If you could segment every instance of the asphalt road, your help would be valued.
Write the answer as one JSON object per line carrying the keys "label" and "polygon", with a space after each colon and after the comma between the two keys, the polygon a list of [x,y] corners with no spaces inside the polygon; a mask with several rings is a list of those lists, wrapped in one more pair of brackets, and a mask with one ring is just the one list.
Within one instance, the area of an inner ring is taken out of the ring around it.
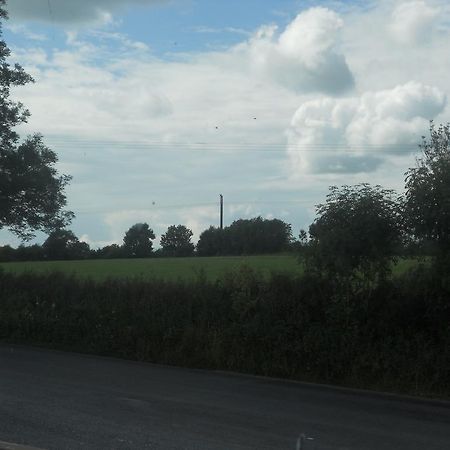
{"label": "asphalt road", "polygon": [[190,370],[91,356],[0,345],[0,441],[57,450],[76,449],[296,449],[300,434],[313,439],[303,439],[302,449],[333,450],[450,450],[450,403],[419,401],[393,396],[388,396],[252,377],[195,370]]}

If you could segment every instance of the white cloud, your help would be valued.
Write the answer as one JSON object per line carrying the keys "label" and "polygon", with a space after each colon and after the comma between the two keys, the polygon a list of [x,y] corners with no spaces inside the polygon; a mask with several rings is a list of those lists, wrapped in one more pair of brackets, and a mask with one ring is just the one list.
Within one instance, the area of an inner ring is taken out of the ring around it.
{"label": "white cloud", "polygon": [[[36,53],[21,54],[21,60],[36,78],[37,84],[23,89],[25,102],[33,114],[30,124],[23,128],[28,132],[38,129],[45,134],[73,134],[76,129],[77,137],[122,140],[178,142],[207,141],[219,137],[220,141],[238,143],[247,140],[282,143],[284,126],[298,103],[297,94],[308,93],[317,90],[334,94],[353,81],[343,58],[334,51],[335,34],[342,25],[342,20],[334,13],[323,8],[315,8],[299,15],[279,37],[275,37],[275,29],[271,27],[263,28],[249,41],[227,51],[187,56],[184,60],[168,62],[154,58],[124,34],[95,31],[88,34],[98,40],[90,43],[75,33],[68,33],[68,50],[55,51],[42,60],[45,53],[39,53],[42,63],[39,67]],[[260,66],[258,59],[269,57],[273,52],[279,64]],[[104,41],[118,43],[121,47],[112,51],[102,45]],[[311,44],[311,48],[295,42],[304,38]],[[267,105],[276,99],[284,101],[268,109]],[[133,55],[127,50],[139,47]],[[250,65],[241,62],[249,59],[254,63]],[[285,86],[294,88],[293,92],[286,91]],[[323,36],[326,42],[320,43]]]}
{"label": "white cloud", "polygon": [[245,44],[238,46],[238,50],[249,56],[255,71],[277,81],[287,88],[302,92],[326,92],[330,94],[338,94],[352,88],[354,84],[353,76],[346,62],[345,57],[338,52],[339,32],[344,23],[337,13],[325,8],[319,7],[307,10],[301,13],[277,36],[277,26],[264,26]]}
{"label": "white cloud", "polygon": [[[139,41],[135,41],[131,39],[123,33],[113,32],[108,32],[95,30],[88,34],[100,40],[100,42],[105,41],[113,41],[119,44],[122,48],[126,49],[127,48],[142,51],[149,51],[150,49],[148,45],[144,43]],[[76,44],[76,33],[67,32],[67,37],[68,41],[71,45]]]}
{"label": "white cloud", "polygon": [[15,34],[21,35],[32,41],[38,41],[40,42],[49,40],[47,36],[41,33],[37,33],[32,31],[27,27],[25,25],[21,24],[6,22],[4,25],[6,29],[10,31]]}
{"label": "white cloud", "polygon": [[410,82],[390,89],[374,92],[367,92],[358,97],[338,99],[322,98],[303,103],[295,113],[288,131],[288,152],[293,163],[293,172],[366,172],[374,170],[383,160],[387,154],[400,152],[404,155],[415,150],[420,137],[427,130],[429,122],[444,110],[446,103],[446,96],[439,89],[416,82]]}
{"label": "white cloud", "polygon": [[[219,211],[217,206],[211,205],[213,206],[201,206],[184,209],[179,216],[179,223],[183,224],[193,231],[193,236],[192,240],[195,244],[197,242],[201,233],[212,225],[217,227],[219,223]],[[170,225],[174,224],[168,217],[168,222]]]}
{"label": "white cloud", "polygon": [[333,49],[336,43],[338,32],[343,26],[343,20],[334,12],[325,8],[318,7],[307,10],[299,15],[287,26],[285,30],[280,36],[278,42],[280,52],[290,58],[300,60],[307,68],[314,69],[323,64],[323,61]]}
{"label": "white cloud", "polygon": [[350,145],[388,146],[417,143],[418,134],[427,129],[429,120],[433,119],[444,110],[446,103],[446,95],[435,87],[428,86],[415,82],[410,82],[404,85],[397,86],[393,89],[366,93],[361,97],[357,111],[346,131],[346,138]]}
{"label": "white cloud", "polygon": [[30,47],[25,51],[19,49],[15,49],[12,51],[11,58],[14,60],[18,60],[27,65],[27,71],[31,73],[34,76],[40,69],[38,68],[45,66],[48,62],[48,57],[46,51],[39,47]]}
{"label": "white cloud", "polygon": [[429,6],[424,0],[414,0],[400,3],[393,11],[391,17],[390,29],[393,35],[400,43],[408,45],[422,44],[429,41],[433,32],[433,27],[435,20],[439,13],[439,9]]}
{"label": "white cloud", "polygon": [[49,22],[70,24],[99,22],[100,23],[109,23],[112,19],[112,13],[119,9],[134,5],[149,5],[162,3],[166,0],[50,0],[50,3],[46,0],[8,0],[8,10],[12,19],[33,20]]}
{"label": "white cloud", "polygon": [[209,34],[228,33],[241,35],[246,36],[250,36],[252,33],[244,29],[231,27],[217,28],[206,26],[196,26],[191,29],[196,33]]}

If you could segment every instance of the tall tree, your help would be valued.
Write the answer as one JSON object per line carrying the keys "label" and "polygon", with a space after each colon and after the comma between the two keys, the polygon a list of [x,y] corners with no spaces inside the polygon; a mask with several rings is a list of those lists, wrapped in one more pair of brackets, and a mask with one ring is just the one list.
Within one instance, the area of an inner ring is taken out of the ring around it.
{"label": "tall tree", "polygon": [[405,207],[407,222],[412,233],[417,239],[424,240],[432,244],[432,251],[438,262],[437,266],[444,266],[448,269],[450,265],[450,124],[440,125],[437,129],[431,121],[429,140],[424,136],[420,146],[422,153],[422,157],[417,159],[417,166],[408,170],[406,174],[406,184]]}
{"label": "tall tree", "polygon": [[194,251],[194,244],[190,241],[193,235],[192,231],[183,225],[179,225],[177,226],[173,225],[168,228],[166,233],[161,236],[160,242],[164,255],[169,256],[181,257],[186,256],[191,256]]}
{"label": "tall tree", "polygon": [[[66,201],[64,189],[71,177],[65,175],[60,175],[54,167],[57,160],[56,154],[43,144],[42,135],[36,134],[27,138],[21,144],[18,133],[14,130],[15,126],[25,122],[30,114],[23,104],[10,98],[11,87],[21,86],[34,81],[17,62],[12,67],[9,62],[10,50],[4,41],[0,39],[0,229],[5,227],[24,239],[32,238],[36,230],[48,231],[66,226],[73,217],[73,212],[63,211]],[[5,9],[6,0],[0,0],[0,19],[7,19],[8,15]],[[0,21],[0,37],[2,31]]]}
{"label": "tall tree", "polygon": [[126,255],[130,257],[136,257],[141,258],[151,256],[153,249],[152,239],[155,239],[155,235],[153,231],[147,223],[137,223],[131,227],[126,233],[124,237],[124,243],[123,247]]}

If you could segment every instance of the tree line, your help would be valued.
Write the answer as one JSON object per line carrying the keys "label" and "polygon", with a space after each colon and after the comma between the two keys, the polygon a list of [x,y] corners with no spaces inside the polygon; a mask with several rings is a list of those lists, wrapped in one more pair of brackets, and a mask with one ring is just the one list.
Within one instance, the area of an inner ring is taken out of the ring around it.
{"label": "tree line", "polygon": [[293,241],[290,225],[278,219],[265,219],[258,217],[253,219],[239,219],[223,229],[211,227],[201,234],[196,246],[192,241],[193,234],[192,230],[183,225],[175,225],[169,226],[166,232],[161,236],[159,249],[154,249],[153,244],[155,237],[154,232],[147,223],[136,223],[125,232],[122,245],[112,244],[96,249],[91,249],[88,243],[79,240],[71,230],[58,229],[50,233],[42,245],[35,244],[30,246],[22,245],[15,249],[7,245],[0,248],[0,261],[6,262],[17,261],[99,259],[132,258],[167,257],[211,256],[228,255],[245,255],[275,253],[291,249]]}

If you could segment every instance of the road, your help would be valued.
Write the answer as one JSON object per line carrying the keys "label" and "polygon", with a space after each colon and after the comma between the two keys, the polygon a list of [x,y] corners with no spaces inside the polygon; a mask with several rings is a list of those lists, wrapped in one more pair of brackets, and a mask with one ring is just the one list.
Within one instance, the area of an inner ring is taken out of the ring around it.
{"label": "road", "polygon": [[254,377],[169,367],[114,359],[13,346],[1,344],[0,349],[0,441],[49,449],[226,449],[295,449],[301,433],[310,439],[302,439],[302,449],[321,450],[450,450],[450,403],[421,401],[405,398]]}

